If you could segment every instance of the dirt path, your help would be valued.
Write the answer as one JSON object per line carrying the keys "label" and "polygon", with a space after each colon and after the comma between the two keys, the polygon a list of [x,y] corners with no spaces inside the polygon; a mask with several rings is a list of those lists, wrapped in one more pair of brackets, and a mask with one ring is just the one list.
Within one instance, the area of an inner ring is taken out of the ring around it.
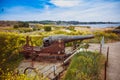
{"label": "dirt path", "polygon": [[[61,62],[52,63],[48,62],[41,62],[33,61],[33,62],[30,60],[23,60],[20,64],[18,68],[20,74],[23,74],[25,69],[29,67],[32,67],[36,69],[37,71],[37,75],[41,74],[45,75],[43,76],[51,79],[52,79],[62,71],[63,71],[63,67],[59,65],[61,65]],[[35,77],[36,76],[36,72],[32,71],[33,70],[30,69],[26,70],[26,73],[29,77],[31,75]],[[55,75],[54,73],[55,71]]]}
{"label": "dirt path", "polygon": [[[110,50],[109,55],[109,61],[107,71],[107,80],[120,80],[120,42],[117,42],[113,43],[108,43],[104,45],[102,53],[103,52],[106,56],[107,47],[109,46],[109,52]],[[99,49],[100,45],[98,44],[90,44],[90,46],[89,50],[93,51],[94,50],[99,51]]]}

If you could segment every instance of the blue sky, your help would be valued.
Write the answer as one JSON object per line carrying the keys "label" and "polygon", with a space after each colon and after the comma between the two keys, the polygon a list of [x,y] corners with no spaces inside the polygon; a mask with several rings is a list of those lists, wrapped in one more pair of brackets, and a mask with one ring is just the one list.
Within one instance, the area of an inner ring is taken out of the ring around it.
{"label": "blue sky", "polygon": [[109,21],[120,22],[120,0],[0,0],[0,20],[19,20],[23,21],[38,20],[58,20],[73,21],[71,20],[80,21]]}

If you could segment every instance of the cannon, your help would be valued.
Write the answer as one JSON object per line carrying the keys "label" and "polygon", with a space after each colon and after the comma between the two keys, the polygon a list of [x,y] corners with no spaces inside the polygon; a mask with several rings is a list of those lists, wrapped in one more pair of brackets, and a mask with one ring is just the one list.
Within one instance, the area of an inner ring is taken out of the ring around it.
{"label": "cannon", "polygon": [[51,36],[43,38],[43,45],[42,47],[30,46],[29,44],[29,40],[30,40],[28,36],[26,39],[26,43],[23,47],[22,55],[23,53],[26,58],[31,58],[35,60],[42,61],[40,60],[45,60],[45,59],[49,60],[53,59],[51,60],[63,60],[68,56],[65,52],[65,44],[69,42],[72,42],[80,40],[81,41],[86,39],[90,39],[95,37],[93,35],[79,36],[73,36],[59,35],[54,35],[56,36]]}
{"label": "cannon", "polygon": [[95,37],[93,35],[79,36],[71,36],[59,35],[55,35],[57,36],[53,36],[45,37],[43,40],[43,46],[46,47],[51,45],[55,42],[60,42],[61,41],[65,43],[79,40],[89,39]]}

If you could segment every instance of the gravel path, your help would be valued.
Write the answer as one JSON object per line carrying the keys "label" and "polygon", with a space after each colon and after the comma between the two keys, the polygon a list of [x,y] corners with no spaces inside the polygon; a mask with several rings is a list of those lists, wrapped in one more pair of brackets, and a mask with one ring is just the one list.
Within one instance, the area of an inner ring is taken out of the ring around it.
{"label": "gravel path", "polygon": [[[104,45],[102,53],[104,53],[106,56],[107,50],[108,45],[109,47],[109,59],[107,71],[107,80],[120,80],[120,42],[117,42],[113,43],[108,43]],[[89,50],[92,51],[94,50],[99,51],[100,45],[98,44],[90,44]]]}

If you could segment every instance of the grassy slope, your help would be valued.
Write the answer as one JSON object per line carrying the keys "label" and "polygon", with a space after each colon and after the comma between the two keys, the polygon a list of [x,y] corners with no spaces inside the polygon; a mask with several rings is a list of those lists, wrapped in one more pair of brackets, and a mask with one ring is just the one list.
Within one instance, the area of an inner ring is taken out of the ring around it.
{"label": "grassy slope", "polygon": [[101,79],[100,75],[101,71],[102,70],[104,65],[103,66],[105,58],[104,59],[103,55],[98,54],[100,53],[94,52],[80,52],[80,53],[74,56],[68,69],[65,76],[64,80],[99,80]]}

